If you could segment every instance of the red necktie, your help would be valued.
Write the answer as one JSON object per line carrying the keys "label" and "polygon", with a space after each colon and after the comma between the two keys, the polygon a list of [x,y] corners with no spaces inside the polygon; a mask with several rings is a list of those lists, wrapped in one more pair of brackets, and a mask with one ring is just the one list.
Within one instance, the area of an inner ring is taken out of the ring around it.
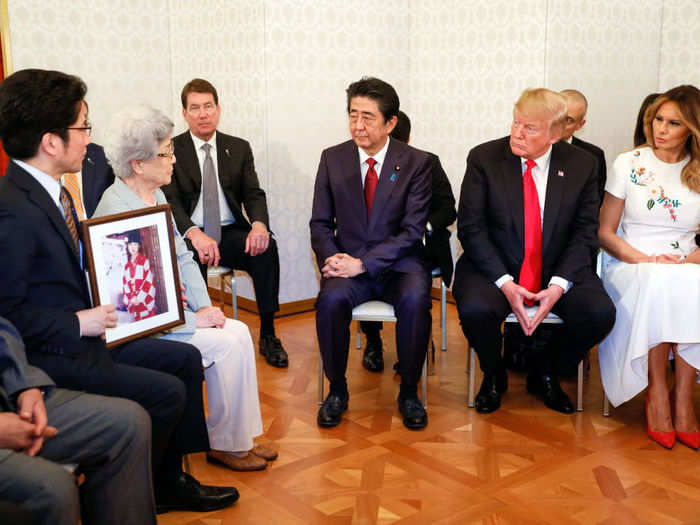
{"label": "red necktie", "polygon": [[[526,160],[527,168],[523,176],[524,212],[525,241],[524,258],[520,273],[519,284],[535,294],[541,290],[542,256],[542,239],[540,207],[537,189],[532,174],[532,169],[537,164],[532,160]],[[535,302],[525,300],[526,306],[532,306]]]}
{"label": "red necktie", "polygon": [[377,161],[370,157],[366,161],[369,167],[365,177],[365,186],[364,184],[365,199],[367,210],[367,217],[369,218],[371,213],[372,205],[378,182],[378,177],[374,167]]}

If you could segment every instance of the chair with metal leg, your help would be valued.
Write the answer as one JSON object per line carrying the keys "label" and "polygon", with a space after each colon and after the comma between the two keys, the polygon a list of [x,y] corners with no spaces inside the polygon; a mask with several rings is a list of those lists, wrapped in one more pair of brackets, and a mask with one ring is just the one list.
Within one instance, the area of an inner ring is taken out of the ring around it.
{"label": "chair with metal leg", "polygon": [[224,298],[225,294],[226,285],[229,285],[232,295],[232,301],[233,318],[237,320],[237,301],[236,280],[234,271],[230,268],[223,266],[215,266],[207,268],[207,277],[212,276],[218,278],[218,284],[219,300],[221,309],[224,309],[225,302]]}
{"label": "chair with metal leg", "polygon": [[[468,406],[473,409],[475,405],[475,386],[476,364],[476,353],[473,347],[470,346],[468,382]],[[578,364],[577,391],[577,411],[583,411],[583,383],[584,359]],[[563,320],[556,315],[550,312],[545,319],[541,320],[543,324],[563,324]],[[515,314],[511,313],[505,318],[505,323],[517,323],[518,321]],[[534,317],[538,307],[534,306],[530,307],[526,307],[527,314],[530,318]]]}
{"label": "chair with metal leg", "polygon": [[[352,315],[352,321],[377,321],[396,322],[396,318],[393,306],[382,301],[372,300],[361,304],[353,308]],[[422,372],[421,385],[421,399],[423,404],[427,409],[427,378],[428,358],[427,353]],[[318,377],[318,397],[319,405],[322,405],[324,400],[324,380],[323,363],[319,354]],[[361,348],[361,332],[358,325],[357,342],[357,348]]]}

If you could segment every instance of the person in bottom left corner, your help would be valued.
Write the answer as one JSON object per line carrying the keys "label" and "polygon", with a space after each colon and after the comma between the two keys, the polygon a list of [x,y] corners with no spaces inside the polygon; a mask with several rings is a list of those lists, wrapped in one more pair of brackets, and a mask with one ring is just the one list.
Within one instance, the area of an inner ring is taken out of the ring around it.
{"label": "person in bottom left corner", "polygon": [[[13,510],[0,506],[0,523],[19,523],[18,509],[27,513],[31,523],[43,525],[75,525],[80,518],[83,525],[115,524],[152,525],[156,523],[153,490],[151,484],[150,448],[151,424],[147,412],[136,403],[125,399],[99,396],[56,388],[52,380],[41,370],[27,363],[23,343],[16,329],[5,319],[0,316],[0,501],[20,508]],[[77,464],[79,471],[85,475],[85,482],[78,487],[72,474],[60,464]]]}

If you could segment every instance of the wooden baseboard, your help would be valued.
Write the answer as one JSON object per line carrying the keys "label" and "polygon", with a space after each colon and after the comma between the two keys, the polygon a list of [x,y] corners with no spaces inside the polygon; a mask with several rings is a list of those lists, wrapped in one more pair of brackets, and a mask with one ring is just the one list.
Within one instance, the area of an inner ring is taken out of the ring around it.
{"label": "wooden baseboard", "polygon": [[[280,309],[274,316],[279,317],[313,311],[316,298],[309,298],[280,304]],[[237,307],[246,311],[257,314],[259,313],[256,301],[241,296],[237,296]],[[209,294],[214,302],[218,301],[219,294],[219,290],[215,288],[209,287]],[[432,288],[431,293],[432,298],[438,301],[440,300],[440,288]],[[455,303],[452,293],[448,289],[447,294],[447,302]],[[224,297],[224,303],[231,306],[231,295],[227,293]]]}

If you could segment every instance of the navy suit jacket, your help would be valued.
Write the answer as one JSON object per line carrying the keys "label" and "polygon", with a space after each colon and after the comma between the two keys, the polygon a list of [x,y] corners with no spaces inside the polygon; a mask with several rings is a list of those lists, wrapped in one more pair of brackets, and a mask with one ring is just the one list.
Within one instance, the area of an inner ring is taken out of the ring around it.
{"label": "navy suit jacket", "polygon": [[75,312],[91,307],[87,284],[78,253],[61,213],[49,194],[33,177],[17,164],[11,161],[6,174],[0,181],[0,253],[6,253],[8,262],[0,273],[0,315],[12,322],[21,334],[29,357],[36,352],[72,357],[64,360],[67,367],[74,366],[73,358],[81,359],[87,366],[109,356],[105,344],[99,337],[80,337],[79,322]]}
{"label": "navy suit jacket", "polygon": [[[476,146],[468,155],[466,173],[462,184],[458,214],[458,237],[464,250],[457,267],[457,272],[475,270],[494,282],[504,274],[511,274],[517,281],[524,257],[524,213],[521,159],[512,153],[508,136]],[[599,203],[597,166],[594,158],[588,153],[565,142],[558,142],[552,146],[544,210],[542,238],[542,282],[544,287],[555,274],[576,284],[594,274],[590,270],[591,253],[598,248],[597,232]]]}
{"label": "navy suit jacket", "polygon": [[102,146],[91,142],[87,147],[87,152],[83,162],[81,170],[82,184],[82,196],[87,217],[91,218],[105,190],[113,184],[115,176],[111,167],[108,163]]}
{"label": "navy suit jacket", "polygon": [[[248,141],[216,131],[217,175],[227,202],[235,219],[235,223],[240,229],[251,230],[250,222],[260,221],[270,229],[265,192],[261,189],[255,169],[252,151]],[[171,183],[162,188],[171,206],[178,230],[183,234],[194,225],[190,218],[199,200],[202,184],[202,176],[199,163],[190,132],[186,131],[173,139],[176,162]]]}
{"label": "navy suit jacket", "polygon": [[431,270],[438,266],[441,271],[441,277],[447,286],[451,284],[454,266],[450,244],[451,232],[447,229],[456,219],[457,215],[455,207],[455,200],[450,183],[437,155],[427,152],[432,164],[431,182],[432,194],[428,219],[432,228],[432,232],[426,232],[425,239],[425,248]]}
{"label": "navy suit jacket", "polygon": [[572,140],[572,144],[592,154],[596,158],[598,165],[598,188],[600,201],[602,206],[602,202],[607,176],[607,170],[604,152],[601,148],[591,143],[582,140],[573,135]]}
{"label": "navy suit jacket", "polygon": [[422,240],[426,225],[431,195],[431,162],[427,154],[391,138],[381,170],[370,217],[367,214],[357,145],[351,140],[324,150],[322,154],[315,183],[312,214],[310,224],[312,246],[320,269],[326,258],[337,253],[346,253],[361,260],[370,276],[377,277],[388,270],[406,273],[428,272]]}

